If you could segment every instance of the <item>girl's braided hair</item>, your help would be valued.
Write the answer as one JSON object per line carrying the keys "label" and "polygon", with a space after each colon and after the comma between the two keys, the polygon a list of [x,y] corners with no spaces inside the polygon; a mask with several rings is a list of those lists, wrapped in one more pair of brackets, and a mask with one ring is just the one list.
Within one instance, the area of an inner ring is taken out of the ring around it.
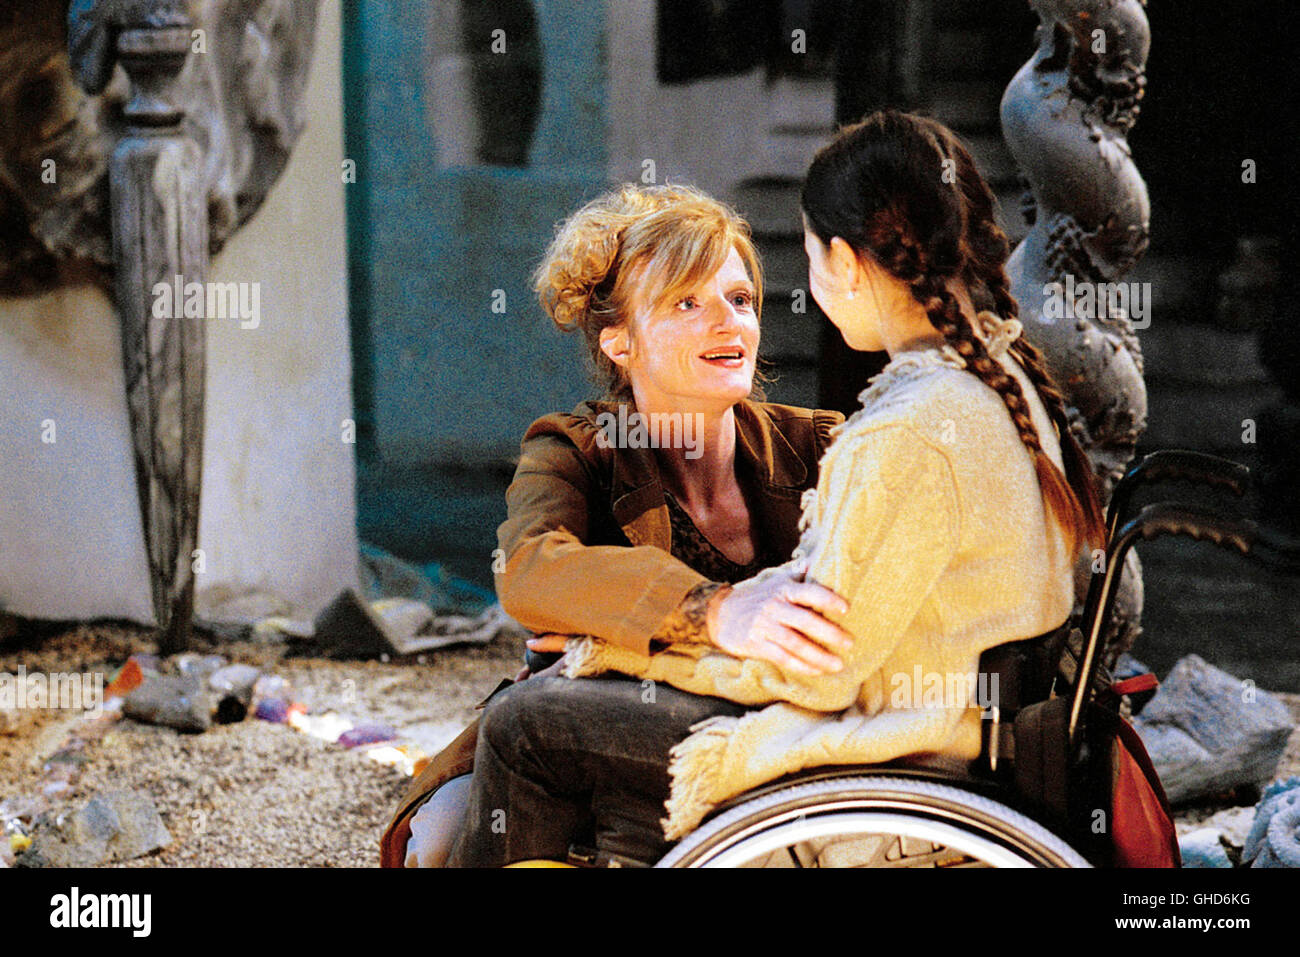
{"label": "girl's braided hair", "polygon": [[1033,462],[1046,504],[1065,531],[1073,549],[1081,541],[1100,544],[1103,526],[1101,506],[1089,461],[1071,433],[1061,393],[1052,382],[1040,353],[1022,334],[1013,341],[1011,349],[1032,382],[1056,428],[1066,470],[1064,476],[1043,449],[1021,386],[989,353],[947,284],[955,277],[966,285],[977,308],[989,308],[1010,320],[1019,314],[1004,265],[1009,257],[1009,241],[996,220],[996,199],[964,146],[952,132],[934,119],[883,109],[846,128],[814,157],[803,186],[801,203],[809,228],[825,245],[838,235],[860,255],[869,255],[890,274],[908,285],[934,326],[965,361],[968,368],[1001,397]]}

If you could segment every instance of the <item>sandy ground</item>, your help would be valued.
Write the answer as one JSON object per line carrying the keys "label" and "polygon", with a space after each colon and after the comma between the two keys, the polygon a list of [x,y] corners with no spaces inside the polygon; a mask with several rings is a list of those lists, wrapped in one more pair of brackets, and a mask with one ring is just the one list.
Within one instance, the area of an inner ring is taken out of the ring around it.
{"label": "sandy ground", "polygon": [[[153,799],[174,842],[161,852],[123,864],[132,867],[203,866],[378,866],[378,841],[408,780],[401,771],[369,761],[357,750],[350,751],[281,725],[250,719],[237,724],[219,725],[197,736],[123,719],[86,750],[86,761],[72,788],[48,802],[54,812],[77,806],[102,790],[140,789]],[[451,739],[473,717],[475,707],[503,677],[512,677],[522,664],[516,638],[485,646],[444,649],[426,656],[425,663],[340,662],[285,657],[285,646],[204,641],[199,649],[267,669],[291,682],[296,698],[317,711],[333,709],[357,722],[387,722],[431,753]],[[125,625],[81,625],[21,649],[0,648],[0,671],[114,671],[132,653],[153,649],[147,631]],[[19,725],[0,735],[0,798],[42,793],[44,764],[80,719],[59,711],[18,712]]]}
{"label": "sandy ground", "polygon": [[[47,800],[54,812],[79,806],[97,792],[136,788],[152,797],[174,841],[165,850],[119,865],[130,867],[202,866],[207,867],[376,866],[378,840],[408,779],[402,772],[288,727],[251,719],[193,735],[121,719],[101,738],[86,747],[84,764],[70,789]],[[518,639],[502,638],[486,646],[445,649],[428,655],[423,662],[343,662],[287,657],[285,645],[201,640],[199,649],[263,668],[292,682],[295,695],[315,712],[333,709],[357,722],[384,721],[431,753],[454,736],[474,714],[473,706],[520,666]],[[88,624],[0,648],[0,671],[114,671],[132,653],[153,650],[147,630],[115,624]],[[0,799],[39,794],[49,779],[43,767],[81,719],[58,711],[21,711],[9,726],[0,728]],[[1179,831],[1189,830],[1226,805],[1204,806],[1180,812]],[[1278,777],[1300,774],[1300,733],[1293,736]],[[1282,695],[1300,721],[1300,695]]]}

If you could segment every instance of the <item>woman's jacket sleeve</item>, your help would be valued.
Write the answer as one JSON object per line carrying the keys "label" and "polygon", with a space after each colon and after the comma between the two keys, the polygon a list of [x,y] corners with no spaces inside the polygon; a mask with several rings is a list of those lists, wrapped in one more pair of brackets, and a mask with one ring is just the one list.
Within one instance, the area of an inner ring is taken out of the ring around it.
{"label": "woman's jacket sleeve", "polygon": [[588,463],[574,445],[554,433],[526,437],[520,462],[507,493],[508,517],[497,533],[505,568],[496,575],[497,595],[508,613],[532,632],[595,636],[643,655],[649,652],[651,638],[692,588],[709,580],[658,547],[591,544],[592,507],[602,493]]}

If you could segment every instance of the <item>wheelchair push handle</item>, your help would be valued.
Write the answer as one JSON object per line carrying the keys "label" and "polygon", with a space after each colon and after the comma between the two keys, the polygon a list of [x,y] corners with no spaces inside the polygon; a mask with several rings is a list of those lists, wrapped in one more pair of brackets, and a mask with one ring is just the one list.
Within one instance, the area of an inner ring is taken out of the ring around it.
{"label": "wheelchair push handle", "polygon": [[1126,518],[1127,508],[1133,494],[1141,485],[1165,482],[1182,482],[1201,485],[1228,491],[1241,498],[1250,487],[1251,473],[1248,467],[1228,459],[1196,451],[1175,449],[1156,451],[1144,457],[1142,461],[1130,469],[1114,488],[1107,515],[1107,537],[1112,538],[1119,526]]}
{"label": "wheelchair push handle", "polygon": [[1243,519],[1225,519],[1205,510],[1187,506],[1161,503],[1146,507],[1138,516],[1121,530],[1120,540],[1133,533],[1148,541],[1168,535],[1183,536],[1236,550],[1244,555],[1250,554],[1259,530],[1255,522]]}

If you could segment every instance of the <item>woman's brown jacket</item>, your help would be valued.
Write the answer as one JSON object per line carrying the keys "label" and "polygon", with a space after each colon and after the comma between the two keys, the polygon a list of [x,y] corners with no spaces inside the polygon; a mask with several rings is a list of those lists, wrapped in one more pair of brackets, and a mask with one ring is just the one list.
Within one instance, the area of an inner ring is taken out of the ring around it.
{"label": "woman's brown jacket", "polygon": [[[505,568],[496,575],[497,594],[506,612],[534,633],[593,634],[645,654],[652,636],[693,587],[707,579],[673,556],[669,515],[653,449],[608,447],[600,426],[618,418],[618,404],[586,401],[569,414],[550,414],[536,421],[524,436],[518,468],[507,492],[508,517],[497,532]],[[788,556],[798,543],[801,493],[816,484],[818,463],[841,414],[744,400],[735,407],[737,474],[747,487],[764,553]],[[472,770],[477,734],[477,719],[413,780],[380,843],[383,866],[403,867],[411,817],[443,782]]]}

